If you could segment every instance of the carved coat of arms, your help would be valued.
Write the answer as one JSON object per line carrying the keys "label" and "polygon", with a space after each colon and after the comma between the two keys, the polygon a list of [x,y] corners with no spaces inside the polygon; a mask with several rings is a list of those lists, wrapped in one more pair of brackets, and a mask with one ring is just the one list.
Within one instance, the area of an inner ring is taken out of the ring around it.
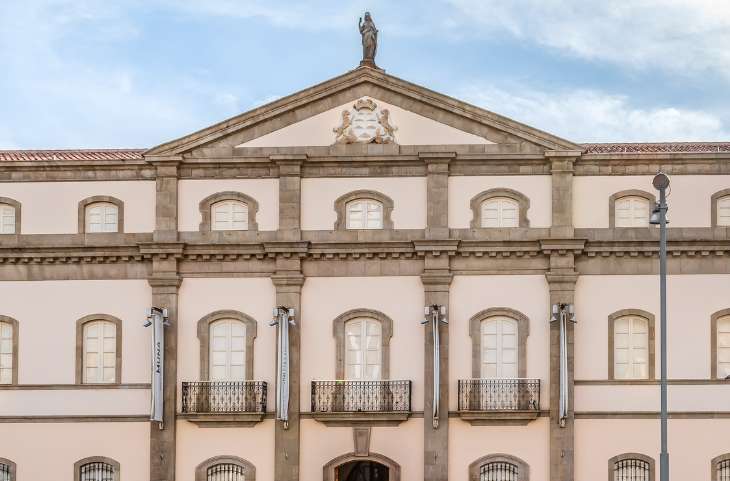
{"label": "carved coat of arms", "polygon": [[385,108],[378,111],[376,103],[370,99],[358,99],[351,110],[343,110],[342,115],[342,124],[332,130],[336,135],[335,144],[367,143],[375,143],[382,144],[395,143],[395,132],[397,128],[390,123],[389,111]]}

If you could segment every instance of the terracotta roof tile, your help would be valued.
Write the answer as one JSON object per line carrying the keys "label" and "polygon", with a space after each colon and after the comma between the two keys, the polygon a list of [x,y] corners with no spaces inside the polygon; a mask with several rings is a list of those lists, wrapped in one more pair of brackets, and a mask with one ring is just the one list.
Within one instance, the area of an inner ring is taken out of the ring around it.
{"label": "terracotta roof tile", "polygon": [[71,149],[67,150],[0,150],[0,161],[13,161],[17,162],[34,161],[70,161],[77,160],[81,161],[118,160],[141,160],[146,149]]}
{"label": "terracotta roof tile", "polygon": [[709,153],[730,152],[730,143],[726,142],[677,142],[673,143],[602,143],[580,144],[585,148],[584,153],[591,154],[603,154],[666,153]]}

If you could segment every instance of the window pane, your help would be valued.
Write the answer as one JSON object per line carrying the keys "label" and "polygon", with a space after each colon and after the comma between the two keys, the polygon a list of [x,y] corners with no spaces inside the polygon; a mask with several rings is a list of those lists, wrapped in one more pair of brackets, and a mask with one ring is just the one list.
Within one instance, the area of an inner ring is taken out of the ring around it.
{"label": "window pane", "polygon": [[211,226],[212,230],[220,231],[227,230],[248,230],[248,205],[243,202],[235,200],[226,200],[215,203],[211,206],[211,216],[213,221]]}
{"label": "window pane", "polygon": [[209,327],[210,335],[209,345],[210,367],[210,380],[237,380],[241,381],[245,379],[246,349],[246,326],[243,322],[233,319],[223,319],[211,323]]}
{"label": "window pane", "polygon": [[482,343],[481,376],[486,378],[497,377],[507,377],[512,378],[517,377],[518,347],[518,324],[514,319],[503,317],[493,317],[481,321]]}
{"label": "window pane", "polygon": [[118,232],[118,209],[115,204],[104,202],[97,202],[88,205],[85,211],[86,221],[86,231],[91,233],[110,232]]}
{"label": "window pane", "polygon": [[506,197],[494,197],[483,202],[481,208],[481,227],[519,227],[519,205],[517,201]]}
{"label": "window pane", "polygon": [[5,204],[0,204],[0,234],[15,234],[15,207]]}
{"label": "window pane", "polygon": [[116,325],[108,321],[92,321],[84,324],[83,348],[84,382],[89,383],[112,383],[116,381],[115,377],[116,369]]}
{"label": "window pane", "polygon": [[381,203],[374,200],[366,199],[350,201],[346,206],[346,225],[348,229],[383,229],[383,207]]}
{"label": "window pane", "polygon": [[346,379],[359,380],[377,380],[381,379],[382,354],[381,349],[382,344],[381,333],[382,328],[379,321],[372,319],[353,319],[346,322],[344,327],[346,345],[345,360],[346,366],[345,373]]}
{"label": "window pane", "polygon": [[615,227],[644,227],[649,225],[649,201],[644,198],[636,196],[625,196],[616,200],[614,205],[615,211]]}
{"label": "window pane", "polygon": [[730,226],[730,196],[726,196],[718,199],[717,212],[717,224],[721,226]]}
{"label": "window pane", "polygon": [[614,378],[619,379],[648,379],[649,359],[648,333],[649,325],[647,319],[633,316],[625,316],[614,321]]}

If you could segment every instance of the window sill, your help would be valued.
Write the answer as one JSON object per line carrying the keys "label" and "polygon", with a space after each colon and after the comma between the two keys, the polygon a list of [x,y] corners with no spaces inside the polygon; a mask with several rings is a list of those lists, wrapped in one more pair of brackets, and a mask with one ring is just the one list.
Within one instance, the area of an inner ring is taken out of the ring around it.
{"label": "window sill", "polygon": [[252,427],[264,420],[266,413],[262,412],[247,412],[245,413],[182,413],[177,416],[180,419],[184,419],[195,424],[199,427]]}
{"label": "window sill", "polygon": [[400,411],[396,412],[311,412],[312,418],[328,426],[335,427],[379,426],[396,426],[407,420],[411,416],[411,411]]}
{"label": "window sill", "polygon": [[541,411],[535,410],[496,410],[492,411],[459,411],[458,414],[461,419],[475,426],[508,425],[526,425],[539,417]]}

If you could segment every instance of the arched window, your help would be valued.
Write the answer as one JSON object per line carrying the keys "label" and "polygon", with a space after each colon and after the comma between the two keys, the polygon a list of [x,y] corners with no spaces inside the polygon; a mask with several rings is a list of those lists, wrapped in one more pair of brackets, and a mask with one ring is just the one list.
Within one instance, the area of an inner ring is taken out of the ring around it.
{"label": "arched window", "polygon": [[4,316],[0,316],[0,384],[17,384],[17,348],[18,342],[17,321],[11,318]]}
{"label": "arched window", "polygon": [[244,202],[236,200],[225,200],[214,203],[211,207],[211,216],[213,220],[212,226],[212,230],[218,231],[239,230],[248,230],[248,205]]}
{"label": "arched window", "polygon": [[529,481],[529,467],[525,462],[516,457],[504,454],[493,454],[481,458],[470,464],[469,469],[469,481]]}
{"label": "arched window", "polygon": [[481,206],[481,227],[487,228],[494,227],[519,227],[519,203],[513,199],[505,197],[493,197],[483,202]]}
{"label": "arched window", "polygon": [[655,196],[650,193],[639,190],[625,190],[611,195],[609,199],[609,227],[623,228],[630,227],[646,227],[650,226],[649,221],[651,209],[655,202]]}
{"label": "arched window", "polygon": [[380,322],[375,319],[362,317],[348,320],[345,324],[345,343],[346,347],[345,364],[345,379],[352,380],[382,380],[382,330]]}
{"label": "arched window", "polygon": [[74,466],[74,477],[75,481],[119,481],[120,477],[120,467],[119,463],[110,458],[102,457],[90,457],[76,462]]}
{"label": "arched window", "polygon": [[0,203],[0,234],[16,234],[16,208],[13,206],[6,203]]}
{"label": "arched window", "polygon": [[104,384],[121,382],[121,321],[115,317],[103,314],[95,314],[83,318],[77,321],[77,382],[87,384]]}
{"label": "arched window", "polygon": [[518,378],[518,324],[516,320],[506,317],[496,316],[482,320],[480,332],[481,336],[481,378]]}
{"label": "arched window", "polygon": [[241,321],[229,318],[215,321],[210,324],[210,381],[245,381],[246,365],[246,325]]}
{"label": "arched window", "polygon": [[730,374],[730,308],[716,313],[712,316],[713,326],[713,364],[712,368],[713,374],[713,378],[720,379],[726,379]]}
{"label": "arched window", "polygon": [[255,481],[256,473],[255,467],[246,460],[233,456],[219,456],[207,460],[200,464],[196,469],[195,481]]}
{"label": "arched window", "polygon": [[0,457],[0,481],[17,481],[15,476],[16,472],[16,465],[11,461]]}
{"label": "arched window", "polygon": [[124,220],[124,215],[123,202],[115,197],[107,196],[93,196],[80,201],[78,207],[78,229],[79,233],[119,233],[123,232]]}
{"label": "arched window", "polygon": [[616,317],[612,320],[613,326],[613,379],[650,379],[650,351],[649,347],[650,333],[650,323],[647,317],[636,315],[629,314]]}
{"label": "arched window", "polygon": [[614,457],[609,460],[609,481],[654,481],[654,462],[652,458],[644,455],[633,453],[629,453]]}
{"label": "arched window", "polygon": [[334,208],[337,215],[337,219],[334,226],[335,230],[382,229],[393,229],[393,224],[391,216],[394,205],[392,199],[376,191],[364,190],[358,190],[343,195],[335,200]]}
{"label": "arched window", "polygon": [[380,202],[370,199],[361,199],[348,202],[346,206],[347,216],[347,229],[383,229],[383,206]]}
{"label": "arched window", "polygon": [[726,194],[716,198],[714,207],[716,211],[715,216],[715,224],[718,226],[730,226],[730,190],[726,190],[721,193]]}
{"label": "arched window", "polygon": [[714,458],[711,462],[711,472],[712,474],[711,481],[730,481],[730,454],[725,454]]}

